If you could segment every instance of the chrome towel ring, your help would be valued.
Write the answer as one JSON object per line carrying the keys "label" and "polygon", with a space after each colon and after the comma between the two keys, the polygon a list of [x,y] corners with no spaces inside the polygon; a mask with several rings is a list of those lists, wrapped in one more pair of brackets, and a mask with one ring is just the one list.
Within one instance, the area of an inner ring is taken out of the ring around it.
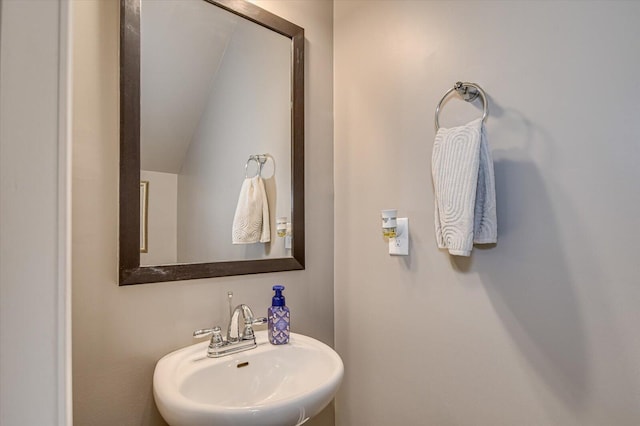
{"label": "chrome towel ring", "polygon": [[465,101],[470,102],[474,101],[479,96],[481,96],[483,104],[483,112],[482,121],[485,122],[488,115],[488,107],[487,96],[481,87],[475,83],[465,82],[457,82],[454,86],[446,92],[437,105],[435,113],[435,124],[436,132],[440,127],[438,118],[442,102],[448,97],[448,95],[455,90]]}
{"label": "chrome towel ring", "polygon": [[249,164],[251,161],[255,161],[257,163],[258,167],[256,174],[256,175],[252,177],[261,176],[262,170],[262,169],[268,158],[268,154],[257,154],[255,155],[250,155],[245,165],[245,178],[248,178],[248,168]]}

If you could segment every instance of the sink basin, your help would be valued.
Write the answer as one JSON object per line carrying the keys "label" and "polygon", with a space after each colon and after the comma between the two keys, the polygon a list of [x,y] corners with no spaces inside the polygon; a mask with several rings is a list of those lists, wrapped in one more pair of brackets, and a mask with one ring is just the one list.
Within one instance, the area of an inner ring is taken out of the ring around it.
{"label": "sink basin", "polygon": [[220,358],[210,358],[206,356],[208,341],[192,345],[168,354],[158,361],[154,372],[153,383],[154,398],[162,417],[172,426],[294,426],[302,424],[325,408],[333,398],[342,380],[344,369],[342,361],[338,354],[328,346],[308,336],[292,333],[288,344],[276,346],[269,343],[266,330],[256,332],[257,348]]}

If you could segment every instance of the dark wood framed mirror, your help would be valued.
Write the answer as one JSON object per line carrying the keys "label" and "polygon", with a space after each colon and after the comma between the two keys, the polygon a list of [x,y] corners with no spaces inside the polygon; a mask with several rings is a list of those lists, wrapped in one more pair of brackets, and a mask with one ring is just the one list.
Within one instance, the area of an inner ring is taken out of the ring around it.
{"label": "dark wood framed mirror", "polygon": [[[141,60],[141,14],[146,13],[139,0],[121,0],[120,41],[120,172],[119,223],[119,285],[125,285],[217,277],[304,269],[305,260],[304,185],[304,29],[244,0],[194,0],[212,8],[217,8],[242,19],[245,24],[255,25],[286,38],[288,62],[287,79],[288,84],[286,104],[288,148],[286,161],[282,160],[287,172],[287,179],[281,179],[290,184],[290,191],[283,191],[278,198],[287,202],[291,211],[284,212],[291,224],[290,228],[291,238],[285,255],[257,256],[185,261],[178,258],[174,262],[154,264],[141,263],[141,251],[148,250],[146,246],[141,250],[141,230],[144,230],[144,239],[149,238],[146,217],[150,214],[145,203],[154,189],[154,183],[147,184],[143,198],[141,190]],[[220,230],[210,230],[218,238],[226,238],[231,245],[231,224],[224,223]],[[253,121],[248,118],[242,118],[240,127],[252,127]],[[234,178],[229,177],[226,186],[238,185]],[[183,25],[182,21],[176,19],[171,21],[171,25]],[[268,147],[261,151],[254,150],[251,155],[270,151]],[[272,225],[271,233],[275,235],[276,227]],[[198,55],[207,55],[206,50]],[[257,86],[271,86],[262,83]]]}

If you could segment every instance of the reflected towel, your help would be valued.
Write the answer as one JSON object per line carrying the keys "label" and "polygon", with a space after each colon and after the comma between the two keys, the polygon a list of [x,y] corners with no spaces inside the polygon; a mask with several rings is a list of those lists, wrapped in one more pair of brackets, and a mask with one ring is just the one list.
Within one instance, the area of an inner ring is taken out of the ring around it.
{"label": "reflected towel", "polygon": [[260,176],[245,179],[242,185],[234,217],[232,229],[232,244],[247,244],[260,242],[264,243],[270,241],[270,228],[269,211],[266,192],[264,182]]}
{"label": "reflected towel", "polygon": [[440,127],[436,134],[432,157],[432,171],[435,196],[435,228],[438,247],[448,249],[451,255],[469,256],[474,243],[484,244],[497,242],[497,229],[494,168],[482,119],[477,119],[463,126],[448,129]]}

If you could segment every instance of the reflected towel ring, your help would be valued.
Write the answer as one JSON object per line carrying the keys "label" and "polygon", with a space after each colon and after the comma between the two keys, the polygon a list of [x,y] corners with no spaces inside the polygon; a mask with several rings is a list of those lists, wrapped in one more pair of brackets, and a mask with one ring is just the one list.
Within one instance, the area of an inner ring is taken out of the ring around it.
{"label": "reflected towel ring", "polygon": [[436,131],[440,128],[439,123],[439,114],[442,103],[447,98],[449,94],[455,90],[466,102],[471,102],[479,96],[481,96],[483,104],[483,112],[482,121],[485,122],[488,115],[488,107],[487,96],[481,87],[475,83],[465,82],[457,82],[454,86],[446,92],[437,105],[435,113],[435,125]]}
{"label": "reflected towel ring", "polygon": [[245,178],[249,178],[248,173],[248,168],[250,161],[254,161],[258,164],[258,168],[255,175],[251,177],[261,176],[262,172],[262,169],[267,160],[267,154],[259,154],[257,155],[250,155],[245,165]]}

